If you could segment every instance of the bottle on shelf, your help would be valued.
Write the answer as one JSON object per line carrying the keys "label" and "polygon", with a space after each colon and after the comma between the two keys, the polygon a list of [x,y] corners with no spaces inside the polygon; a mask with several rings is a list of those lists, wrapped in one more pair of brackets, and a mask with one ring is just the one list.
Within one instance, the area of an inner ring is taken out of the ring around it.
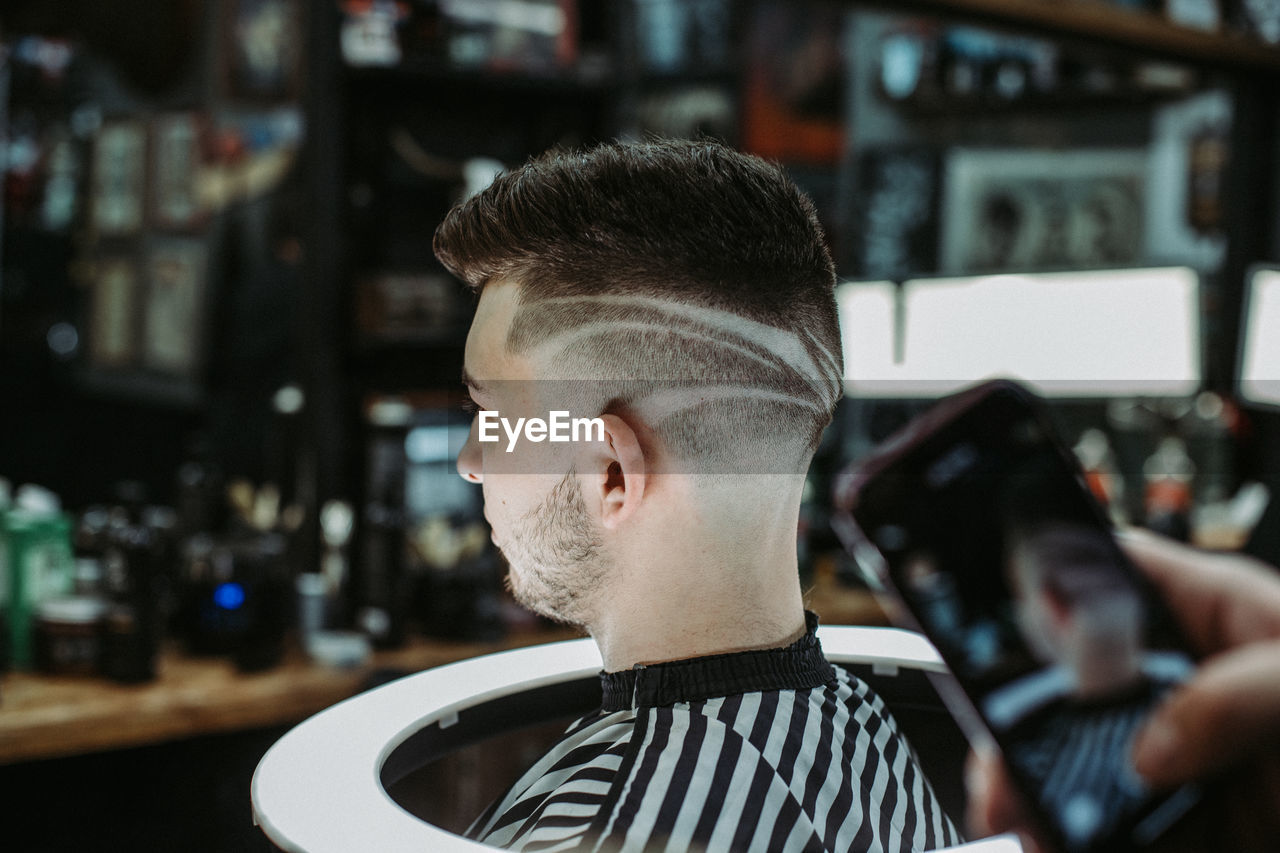
{"label": "bottle on shelf", "polygon": [[361,520],[359,556],[355,580],[355,614],[357,627],[366,633],[376,648],[391,648],[403,644],[409,594],[406,554],[405,471],[407,463],[405,444],[412,423],[413,408],[406,402],[395,397],[375,401],[366,412],[369,427],[367,489]]}
{"label": "bottle on shelf", "polygon": [[1190,516],[1195,467],[1182,438],[1170,434],[1161,439],[1156,449],[1146,460],[1143,467],[1145,483],[1144,505],[1145,511],[1144,526],[1156,532],[1180,541],[1188,541],[1190,537]]}
{"label": "bottle on shelf", "polygon": [[0,675],[7,673],[12,665],[10,618],[10,592],[11,586],[8,567],[8,547],[6,531],[7,515],[11,506],[11,483],[6,479],[0,476]]}
{"label": "bottle on shelf", "polygon": [[143,524],[133,523],[126,513],[117,512],[109,532],[104,566],[107,582],[107,590],[112,602],[106,611],[103,624],[101,669],[105,676],[121,683],[141,683],[156,678],[156,665],[163,628],[160,608],[158,575],[162,568],[155,534]]}
{"label": "bottle on shelf", "polygon": [[10,661],[17,669],[30,669],[34,664],[34,632],[38,609],[44,601],[70,595],[74,585],[74,557],[72,548],[71,521],[62,510],[58,497],[48,490],[34,485],[23,485],[14,495],[11,506],[0,513],[0,603],[6,603]]}
{"label": "bottle on shelf", "polygon": [[1125,482],[1119,471],[1110,442],[1105,432],[1097,428],[1089,428],[1082,433],[1073,449],[1082,467],[1087,485],[1097,501],[1105,508],[1115,524],[1120,525],[1128,521],[1125,509]]}

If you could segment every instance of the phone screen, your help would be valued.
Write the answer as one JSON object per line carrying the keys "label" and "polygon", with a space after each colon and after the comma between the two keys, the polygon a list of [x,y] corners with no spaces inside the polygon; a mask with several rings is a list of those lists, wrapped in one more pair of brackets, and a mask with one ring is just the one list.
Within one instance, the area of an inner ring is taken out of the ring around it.
{"label": "phone screen", "polygon": [[1131,744],[1145,716],[1164,693],[1190,675],[1194,664],[1173,619],[1112,538],[1106,516],[1089,493],[1073,457],[1061,446],[1033,396],[1011,383],[995,383],[944,403],[900,440],[862,465],[846,503],[861,534],[884,558],[877,568],[899,595],[919,628],[932,640],[1005,757],[1014,778],[1064,849],[1077,851],[1145,842],[1159,834],[1196,799],[1191,789],[1157,796],[1147,789],[1130,765]]}

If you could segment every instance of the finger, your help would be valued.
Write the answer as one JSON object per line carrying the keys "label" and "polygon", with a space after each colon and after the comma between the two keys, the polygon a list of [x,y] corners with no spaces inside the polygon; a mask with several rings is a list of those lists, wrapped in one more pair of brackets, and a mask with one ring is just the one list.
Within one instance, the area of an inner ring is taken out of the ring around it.
{"label": "finger", "polygon": [[1048,848],[1040,842],[1034,831],[1031,820],[999,757],[993,754],[971,751],[966,762],[965,774],[968,799],[966,821],[972,840],[1009,832],[1018,832],[1025,853],[1040,853]]}
{"label": "finger", "polygon": [[997,761],[973,751],[969,751],[966,763],[965,772],[967,803],[966,823],[972,837],[983,837],[1007,831],[1013,822],[1001,794],[1003,772]]}
{"label": "finger", "polygon": [[1133,756],[1135,769],[1151,784],[1162,788],[1209,775],[1228,767],[1264,756],[1280,749],[1280,639],[1248,645],[1208,660],[1190,681],[1172,691],[1153,714],[1136,741]]}
{"label": "finger", "polygon": [[1118,536],[1123,547],[1133,561],[1153,582],[1186,632],[1191,643],[1202,654],[1210,654],[1248,642],[1280,637],[1280,576],[1275,569],[1245,557],[1200,551],[1143,531],[1125,530]]}

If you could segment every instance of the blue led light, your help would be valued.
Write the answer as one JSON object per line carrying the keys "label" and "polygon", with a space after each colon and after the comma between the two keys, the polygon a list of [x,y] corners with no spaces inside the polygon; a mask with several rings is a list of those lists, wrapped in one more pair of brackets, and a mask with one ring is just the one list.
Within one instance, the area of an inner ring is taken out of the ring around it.
{"label": "blue led light", "polygon": [[239,583],[225,582],[215,588],[213,595],[214,604],[225,610],[237,610],[242,606],[245,600],[245,591]]}

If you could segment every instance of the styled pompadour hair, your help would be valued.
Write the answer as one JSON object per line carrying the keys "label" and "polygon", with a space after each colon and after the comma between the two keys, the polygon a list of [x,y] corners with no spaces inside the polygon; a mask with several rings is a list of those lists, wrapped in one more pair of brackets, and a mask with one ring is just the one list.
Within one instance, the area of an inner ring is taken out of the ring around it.
{"label": "styled pompadour hair", "polygon": [[476,290],[495,279],[518,283],[520,308],[505,342],[512,353],[548,355],[558,377],[599,380],[601,412],[630,410],[647,420],[668,449],[681,459],[729,464],[768,453],[792,466],[806,464],[841,394],[843,370],[834,292],[835,272],[813,205],[778,166],[711,141],[660,141],[608,144],[582,151],[553,151],[497,178],[487,189],[452,209],[435,233],[434,251],[444,266]]}

